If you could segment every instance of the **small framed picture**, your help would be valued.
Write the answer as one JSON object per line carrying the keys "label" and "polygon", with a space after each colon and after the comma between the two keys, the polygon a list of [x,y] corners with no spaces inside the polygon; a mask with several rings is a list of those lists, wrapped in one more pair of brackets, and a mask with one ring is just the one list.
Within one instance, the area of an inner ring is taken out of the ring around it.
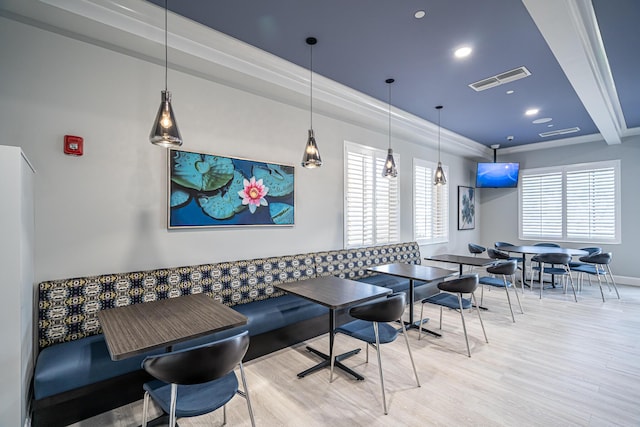
{"label": "small framed picture", "polygon": [[475,228],[475,188],[463,186],[458,186],[458,230],[470,230]]}

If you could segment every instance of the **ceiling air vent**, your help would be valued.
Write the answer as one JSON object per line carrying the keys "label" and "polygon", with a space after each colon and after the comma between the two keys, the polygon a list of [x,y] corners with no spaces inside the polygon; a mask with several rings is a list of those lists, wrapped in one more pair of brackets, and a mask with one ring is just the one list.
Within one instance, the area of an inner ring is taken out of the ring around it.
{"label": "ceiling air vent", "polygon": [[573,128],[569,128],[558,130],[541,133],[538,135],[541,137],[546,137],[555,136],[573,133],[580,131],[580,127],[571,127]]}
{"label": "ceiling air vent", "polygon": [[532,75],[527,68],[523,66],[509,71],[504,72],[494,76],[475,82],[467,85],[476,91],[480,91],[484,90],[520,79]]}

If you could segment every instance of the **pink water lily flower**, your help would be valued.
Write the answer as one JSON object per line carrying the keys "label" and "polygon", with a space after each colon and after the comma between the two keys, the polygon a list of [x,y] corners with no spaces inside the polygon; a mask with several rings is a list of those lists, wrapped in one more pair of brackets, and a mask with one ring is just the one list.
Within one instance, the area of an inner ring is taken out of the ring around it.
{"label": "pink water lily flower", "polygon": [[244,189],[238,192],[238,194],[242,199],[242,205],[248,205],[251,213],[254,214],[258,206],[267,206],[268,202],[264,197],[268,194],[269,188],[263,184],[262,178],[257,181],[252,176],[249,182],[246,178],[243,182]]}

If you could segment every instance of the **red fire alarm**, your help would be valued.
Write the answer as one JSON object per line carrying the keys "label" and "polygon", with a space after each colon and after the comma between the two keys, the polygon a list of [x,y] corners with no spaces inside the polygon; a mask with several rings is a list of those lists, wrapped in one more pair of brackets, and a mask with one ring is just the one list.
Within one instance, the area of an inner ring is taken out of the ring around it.
{"label": "red fire alarm", "polygon": [[78,136],[66,135],[64,137],[64,153],[68,155],[81,156],[83,155],[83,138]]}

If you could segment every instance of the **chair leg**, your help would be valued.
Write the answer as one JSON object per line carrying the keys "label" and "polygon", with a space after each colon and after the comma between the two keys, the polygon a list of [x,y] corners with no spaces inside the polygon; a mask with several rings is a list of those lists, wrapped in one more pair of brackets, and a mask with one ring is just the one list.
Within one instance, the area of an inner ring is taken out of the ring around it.
{"label": "chair leg", "polygon": [[[476,310],[476,311],[478,315],[479,319],[483,332],[483,334],[485,338],[485,342],[488,343],[489,343],[488,339],[481,316],[480,311],[482,310]],[[476,298],[474,293],[471,293],[472,299],[475,304],[476,302]]]}
{"label": "chair leg", "polygon": [[[330,355],[332,355],[332,357],[330,359],[330,383],[334,382],[333,381],[334,370],[335,360],[335,355],[333,349],[333,344],[330,349]],[[337,334],[335,334],[332,344],[335,343],[335,336],[339,335]]]}
{"label": "chair leg", "polygon": [[577,302],[577,298],[575,288],[573,282],[573,278],[572,278],[570,269],[568,265],[565,265],[564,268],[566,270],[568,278],[567,280],[568,280],[571,286],[573,293],[575,302]]}
{"label": "chair leg", "polygon": [[[422,334],[423,315],[424,309],[424,303],[422,303],[421,306],[420,316],[419,329],[419,333],[418,340],[421,340]],[[401,318],[400,321],[400,322],[403,326],[404,324]]]}
{"label": "chair leg", "polygon": [[[379,339],[378,326],[378,322],[373,322],[374,332],[375,334],[378,363],[380,377],[381,387],[383,402],[383,406],[385,415],[389,414],[388,413],[387,409],[385,392],[383,374],[381,362],[380,346]],[[406,331],[405,336],[406,338]]]}
{"label": "chair leg", "polygon": [[246,400],[247,402],[248,410],[251,422],[252,427],[255,427],[255,421],[251,403],[245,375],[242,362],[239,363],[239,364],[244,393],[240,393]]}
{"label": "chair leg", "polygon": [[[459,309],[461,317],[463,328],[466,344],[468,352],[468,357],[471,357],[470,349],[467,332],[466,325],[464,317],[464,311],[462,303],[462,299],[461,294],[457,294],[459,303]],[[479,309],[475,311],[480,311]],[[475,298],[474,301],[475,303]]]}
{"label": "chair leg", "polygon": [[539,263],[540,267],[540,274],[539,278],[540,288],[540,294],[539,298],[542,299],[543,283],[544,268],[544,264],[543,263]]}
{"label": "chair leg", "polygon": [[227,404],[223,405],[223,426],[227,424],[227,416],[226,409],[226,405]]}
{"label": "chair leg", "polygon": [[[508,290],[509,289],[507,285],[506,284],[506,277],[503,276],[503,279],[505,283],[505,290],[512,318],[513,323],[515,323],[515,319],[512,307]],[[517,289],[516,291],[516,296],[517,294]]]}
{"label": "chair leg", "polygon": [[148,410],[149,402],[149,393],[145,391],[144,395],[143,404],[143,412],[142,423],[141,427],[147,427]]}
{"label": "chair leg", "polygon": [[524,314],[524,313],[519,296],[516,288],[514,286],[514,291],[521,313]]}
{"label": "chair leg", "polygon": [[417,384],[418,388],[419,387],[421,386],[419,380],[417,372],[412,354],[410,347],[409,342],[404,324],[400,318],[401,327],[402,325],[402,330],[405,340],[410,358],[412,365]]}
{"label": "chair leg", "polygon": [[610,266],[607,263],[606,268],[608,273],[611,279],[612,284],[617,295],[617,298],[620,299],[620,296],[614,279],[612,273]]}
{"label": "chair leg", "polygon": [[443,312],[443,308],[441,305],[440,310],[439,325],[439,329],[442,330],[442,320]]}
{"label": "chair leg", "polygon": [[176,423],[176,416],[175,412],[176,412],[177,390],[177,384],[171,384],[171,393],[170,412],[169,416],[170,418],[169,422],[169,426],[173,427]]}

